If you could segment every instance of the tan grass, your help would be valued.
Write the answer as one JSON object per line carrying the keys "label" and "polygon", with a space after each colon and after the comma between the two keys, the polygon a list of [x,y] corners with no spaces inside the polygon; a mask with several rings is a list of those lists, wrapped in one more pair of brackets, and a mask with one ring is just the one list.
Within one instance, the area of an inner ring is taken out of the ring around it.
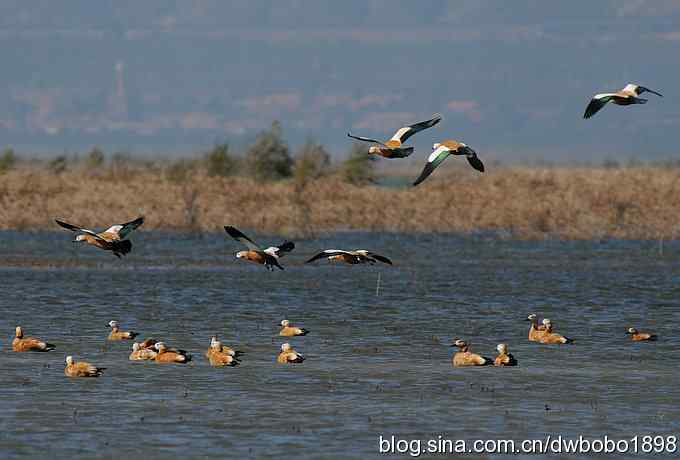
{"label": "tan grass", "polygon": [[680,233],[680,169],[645,168],[611,169],[556,168],[552,169],[500,168],[481,175],[462,169],[440,174],[416,188],[392,188],[350,185],[330,176],[312,181],[302,188],[292,182],[260,183],[237,177],[211,177],[199,171],[191,175],[187,182],[170,181],[160,171],[144,170],[113,176],[93,175],[71,170],[58,174],[33,166],[12,169],[0,178],[0,229],[57,229],[54,217],[81,225],[100,228],[144,214],[147,218],[144,229],[220,231],[227,224],[268,233],[279,233],[290,236],[348,230],[403,232],[455,232],[496,231],[504,235],[529,239],[552,237],[568,239],[614,238],[631,239],[675,239]]}

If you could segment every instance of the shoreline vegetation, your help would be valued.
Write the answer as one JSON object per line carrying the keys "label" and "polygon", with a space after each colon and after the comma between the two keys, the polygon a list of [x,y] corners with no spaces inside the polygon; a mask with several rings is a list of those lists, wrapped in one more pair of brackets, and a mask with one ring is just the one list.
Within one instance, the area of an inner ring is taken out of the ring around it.
{"label": "shoreline vegetation", "polygon": [[83,156],[63,155],[50,160],[22,160],[9,149],[0,154],[0,230],[57,230],[54,218],[97,229],[145,215],[144,230],[218,232],[227,224],[264,233],[308,239],[324,233],[348,231],[443,233],[472,234],[484,231],[504,238],[585,240],[596,239],[674,240],[680,236],[680,167],[647,166],[557,167],[514,167],[495,165],[480,175],[455,158],[419,187],[409,186],[418,171],[382,178],[391,186],[379,185],[375,162],[364,145],[354,144],[343,161],[333,165],[324,147],[310,141],[291,156],[276,123],[270,131],[262,133],[243,156],[232,155],[227,144],[217,145],[210,151],[191,159],[143,161],[121,153],[108,156],[96,148]]}

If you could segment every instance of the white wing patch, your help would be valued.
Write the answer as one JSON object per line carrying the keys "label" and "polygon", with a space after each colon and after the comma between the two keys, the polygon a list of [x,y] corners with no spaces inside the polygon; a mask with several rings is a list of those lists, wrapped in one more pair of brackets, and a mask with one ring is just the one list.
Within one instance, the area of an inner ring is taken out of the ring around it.
{"label": "white wing patch", "polygon": [[118,234],[123,227],[122,225],[115,225],[104,231],[104,233],[114,233]]}
{"label": "white wing patch", "polygon": [[638,85],[633,84],[629,83],[624,87],[622,91],[628,91],[636,93],[637,91]]}
{"label": "white wing patch", "polygon": [[396,132],[390,140],[395,140],[401,142],[401,140],[402,136],[412,129],[411,127],[402,127]]}
{"label": "white wing patch", "polygon": [[280,256],[278,256],[279,248],[277,247],[269,247],[263,251],[265,253],[277,258]]}
{"label": "white wing patch", "polygon": [[439,147],[432,152],[428,158],[428,163],[430,163],[434,161],[443,151],[449,151],[448,147],[444,146],[445,145],[440,145]]}
{"label": "white wing patch", "polygon": [[598,100],[607,97],[615,96],[617,94],[613,93],[601,93],[593,96],[593,99],[597,99]]}

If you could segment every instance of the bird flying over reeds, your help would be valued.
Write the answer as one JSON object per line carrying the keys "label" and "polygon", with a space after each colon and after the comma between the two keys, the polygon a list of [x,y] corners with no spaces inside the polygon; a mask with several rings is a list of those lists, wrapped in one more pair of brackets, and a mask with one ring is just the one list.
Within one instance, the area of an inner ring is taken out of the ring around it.
{"label": "bird flying over reeds", "polygon": [[407,141],[412,136],[420,131],[434,126],[442,120],[441,114],[435,114],[431,119],[402,127],[388,140],[384,142],[374,139],[366,137],[356,136],[348,132],[347,135],[352,138],[360,141],[378,144],[377,146],[370,146],[368,153],[375,154],[388,158],[404,158],[413,153],[414,147],[403,147],[403,143]]}
{"label": "bird flying over reeds", "polygon": [[433,151],[428,158],[428,161],[420,175],[412,185],[416,186],[422,182],[450,155],[464,155],[471,166],[478,171],[484,172],[484,165],[478,157],[476,152],[464,143],[462,143],[452,140],[447,140],[433,145]]}

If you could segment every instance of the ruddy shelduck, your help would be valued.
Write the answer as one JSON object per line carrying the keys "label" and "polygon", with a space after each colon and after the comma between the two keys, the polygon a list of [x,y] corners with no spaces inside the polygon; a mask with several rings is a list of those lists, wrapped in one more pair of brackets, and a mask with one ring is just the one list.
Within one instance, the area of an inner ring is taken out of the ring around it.
{"label": "ruddy shelduck", "polygon": [[433,144],[433,150],[429,157],[427,162],[419,177],[414,181],[413,186],[416,186],[429,177],[432,173],[445,159],[451,155],[465,156],[469,164],[477,171],[484,172],[485,170],[483,163],[478,157],[476,152],[464,143],[453,140],[446,140],[439,143]]}
{"label": "ruddy shelduck", "polygon": [[608,103],[611,102],[617,105],[626,106],[636,104],[645,104],[649,100],[638,97],[641,93],[648,92],[663,98],[661,94],[648,88],[630,83],[616,93],[602,93],[594,95],[587,107],[583,116],[584,120],[590,118]]}
{"label": "ruddy shelduck", "polygon": [[420,131],[434,126],[442,120],[441,115],[435,114],[431,119],[402,127],[393,135],[391,139],[384,142],[370,138],[352,135],[351,133],[346,133],[349,137],[360,141],[374,143],[379,145],[369,147],[368,154],[374,154],[382,156],[386,158],[403,158],[408,156],[414,151],[414,147],[404,147],[403,144],[412,136]]}
{"label": "ruddy shelduck", "polygon": [[280,246],[273,246],[263,249],[239,230],[232,226],[225,226],[224,228],[228,235],[237,241],[245,245],[249,249],[246,251],[240,251],[236,253],[236,258],[240,259],[244,259],[251,262],[263,265],[269,270],[274,270],[275,266],[281,270],[285,269],[279,264],[278,259],[288,252],[292,251],[295,247],[294,243],[290,241],[284,241]]}
{"label": "ruddy shelduck", "polygon": [[152,349],[155,350],[155,347],[154,347],[157,342],[154,338],[148,338],[139,344],[140,348],[148,349]]}
{"label": "ruddy shelduck", "polygon": [[[208,359],[215,350],[233,357],[236,357],[241,353],[229,347],[224,345],[218,340],[215,334],[211,339],[209,347],[205,355]],[[219,348],[215,348],[216,343],[220,344]]]}
{"label": "ruddy shelduck", "polygon": [[156,362],[165,363],[185,363],[189,360],[186,354],[180,351],[169,350],[163,342],[157,342],[154,346],[158,354],[154,358]]}
{"label": "ruddy shelduck", "polygon": [[530,322],[530,328],[528,336],[529,340],[537,342],[540,341],[541,336],[545,333],[545,325],[538,325],[537,314],[529,314],[526,320]]}
{"label": "ruddy shelduck", "polygon": [[632,327],[627,330],[627,334],[631,335],[631,341],[657,341],[657,335],[643,332],[639,332],[636,328]]}
{"label": "ruddy shelduck", "polygon": [[573,340],[559,334],[553,331],[553,326],[551,320],[546,317],[543,321],[543,325],[545,326],[545,330],[543,334],[539,337],[539,342],[545,344],[564,344],[573,343]]}
{"label": "ruddy shelduck", "polygon": [[140,343],[133,343],[132,350],[131,354],[129,355],[129,359],[134,361],[139,360],[153,360],[157,357],[157,352],[150,348],[146,348],[142,347]]}
{"label": "ruddy shelduck", "polygon": [[222,343],[217,340],[211,343],[211,352],[207,354],[208,359],[212,367],[234,366],[238,364],[238,360],[234,356],[223,351],[223,347]]}
{"label": "ruddy shelduck", "polygon": [[53,345],[33,337],[25,337],[21,327],[17,326],[15,329],[15,337],[12,342],[12,349],[16,352],[26,352],[30,351],[47,352],[57,348]]}
{"label": "ruddy shelduck", "polygon": [[374,264],[378,261],[387,264],[392,265],[392,261],[386,257],[363,249],[349,251],[333,249],[328,249],[320,252],[305,262],[308,263],[324,258],[332,262],[340,262],[353,265],[356,264],[363,264],[365,263]]}
{"label": "ruddy shelduck", "polygon": [[72,356],[66,356],[66,366],[64,372],[65,375],[69,377],[99,377],[105,369],[97,367],[89,363],[83,361],[79,362],[74,362]]}
{"label": "ruddy shelduck", "polygon": [[304,357],[293,349],[288,342],[281,345],[281,351],[277,358],[277,363],[282,364],[301,363],[304,361]]}
{"label": "ruddy shelduck", "polygon": [[481,366],[489,364],[490,360],[477,354],[471,352],[469,344],[462,340],[458,339],[450,346],[454,347],[458,347],[459,351],[454,354],[452,361],[454,367]]}
{"label": "ruddy shelduck", "polygon": [[138,334],[134,332],[128,332],[120,331],[119,324],[117,321],[113,320],[108,323],[108,326],[112,329],[108,336],[107,340],[111,341],[130,340],[135,338]]}
{"label": "ruddy shelduck", "polygon": [[294,336],[303,336],[307,334],[308,330],[290,325],[289,320],[283,319],[280,324],[282,327],[279,334],[281,336],[291,337]]}
{"label": "ruddy shelduck", "polygon": [[144,223],[144,217],[140,217],[132,221],[122,224],[117,224],[100,233],[58,220],[55,222],[62,227],[75,232],[81,232],[74,238],[74,243],[79,242],[84,242],[88,244],[104,250],[112,251],[115,256],[119,258],[129,253],[132,248],[132,243],[125,238],[137,228]]}
{"label": "ruddy shelduck", "polygon": [[508,352],[508,348],[506,344],[502,343],[497,345],[498,356],[495,358],[494,363],[495,366],[516,366],[517,362],[513,355]]}

